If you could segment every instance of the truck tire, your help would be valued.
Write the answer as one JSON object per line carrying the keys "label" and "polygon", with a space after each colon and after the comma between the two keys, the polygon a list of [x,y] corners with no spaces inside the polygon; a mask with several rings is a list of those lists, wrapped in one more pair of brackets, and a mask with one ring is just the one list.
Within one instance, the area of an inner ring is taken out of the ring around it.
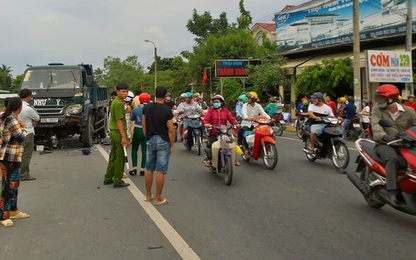
{"label": "truck tire", "polygon": [[91,114],[89,114],[87,119],[86,126],[82,134],[82,138],[83,146],[86,147],[91,147],[91,146],[93,143],[93,139],[94,125],[93,118]]}
{"label": "truck tire", "polygon": [[100,127],[104,126],[105,127],[98,131],[98,136],[101,138],[106,138],[107,136],[108,128],[107,115],[105,109],[103,109],[99,120],[100,120],[104,119],[103,123],[100,123],[99,127]]}

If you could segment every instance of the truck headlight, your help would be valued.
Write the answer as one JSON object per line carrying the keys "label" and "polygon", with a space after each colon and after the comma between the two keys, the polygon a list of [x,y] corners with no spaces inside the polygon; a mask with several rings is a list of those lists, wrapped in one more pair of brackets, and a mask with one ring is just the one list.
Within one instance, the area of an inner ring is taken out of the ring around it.
{"label": "truck headlight", "polygon": [[76,114],[80,114],[82,112],[82,108],[83,108],[81,104],[76,104],[72,105],[69,105],[66,109],[66,113],[64,114],[71,115]]}

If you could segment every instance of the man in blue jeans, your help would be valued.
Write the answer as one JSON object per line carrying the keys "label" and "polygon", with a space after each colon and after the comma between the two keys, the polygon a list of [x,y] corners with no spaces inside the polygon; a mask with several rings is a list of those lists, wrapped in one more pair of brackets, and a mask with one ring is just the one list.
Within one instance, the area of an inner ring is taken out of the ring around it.
{"label": "man in blue jeans", "polygon": [[[170,155],[173,151],[174,143],[174,131],[172,110],[164,104],[167,93],[166,87],[162,86],[158,86],[155,91],[156,101],[148,104],[143,108],[142,124],[142,128],[147,140],[147,148],[146,171],[145,177],[146,193],[146,201],[151,201],[153,198],[153,205],[160,205],[169,203],[169,201],[161,196],[164,184],[164,179],[168,169]],[[152,189],[154,171],[156,171],[156,194],[154,198],[151,191]]]}

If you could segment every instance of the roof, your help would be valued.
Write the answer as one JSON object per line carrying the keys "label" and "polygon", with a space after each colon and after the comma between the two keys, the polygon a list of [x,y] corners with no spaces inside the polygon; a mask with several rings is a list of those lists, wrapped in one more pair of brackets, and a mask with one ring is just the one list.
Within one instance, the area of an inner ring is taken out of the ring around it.
{"label": "roof", "polygon": [[255,23],[253,27],[257,25],[261,27],[270,32],[274,32],[276,29],[276,25],[273,23]]}

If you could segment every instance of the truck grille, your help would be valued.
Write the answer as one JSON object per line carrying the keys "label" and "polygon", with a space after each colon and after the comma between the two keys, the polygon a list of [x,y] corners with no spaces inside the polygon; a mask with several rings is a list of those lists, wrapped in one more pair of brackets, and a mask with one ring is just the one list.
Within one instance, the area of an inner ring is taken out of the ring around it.
{"label": "truck grille", "polygon": [[59,115],[63,114],[63,110],[64,106],[35,106],[36,111],[38,112],[39,116],[57,115]]}

